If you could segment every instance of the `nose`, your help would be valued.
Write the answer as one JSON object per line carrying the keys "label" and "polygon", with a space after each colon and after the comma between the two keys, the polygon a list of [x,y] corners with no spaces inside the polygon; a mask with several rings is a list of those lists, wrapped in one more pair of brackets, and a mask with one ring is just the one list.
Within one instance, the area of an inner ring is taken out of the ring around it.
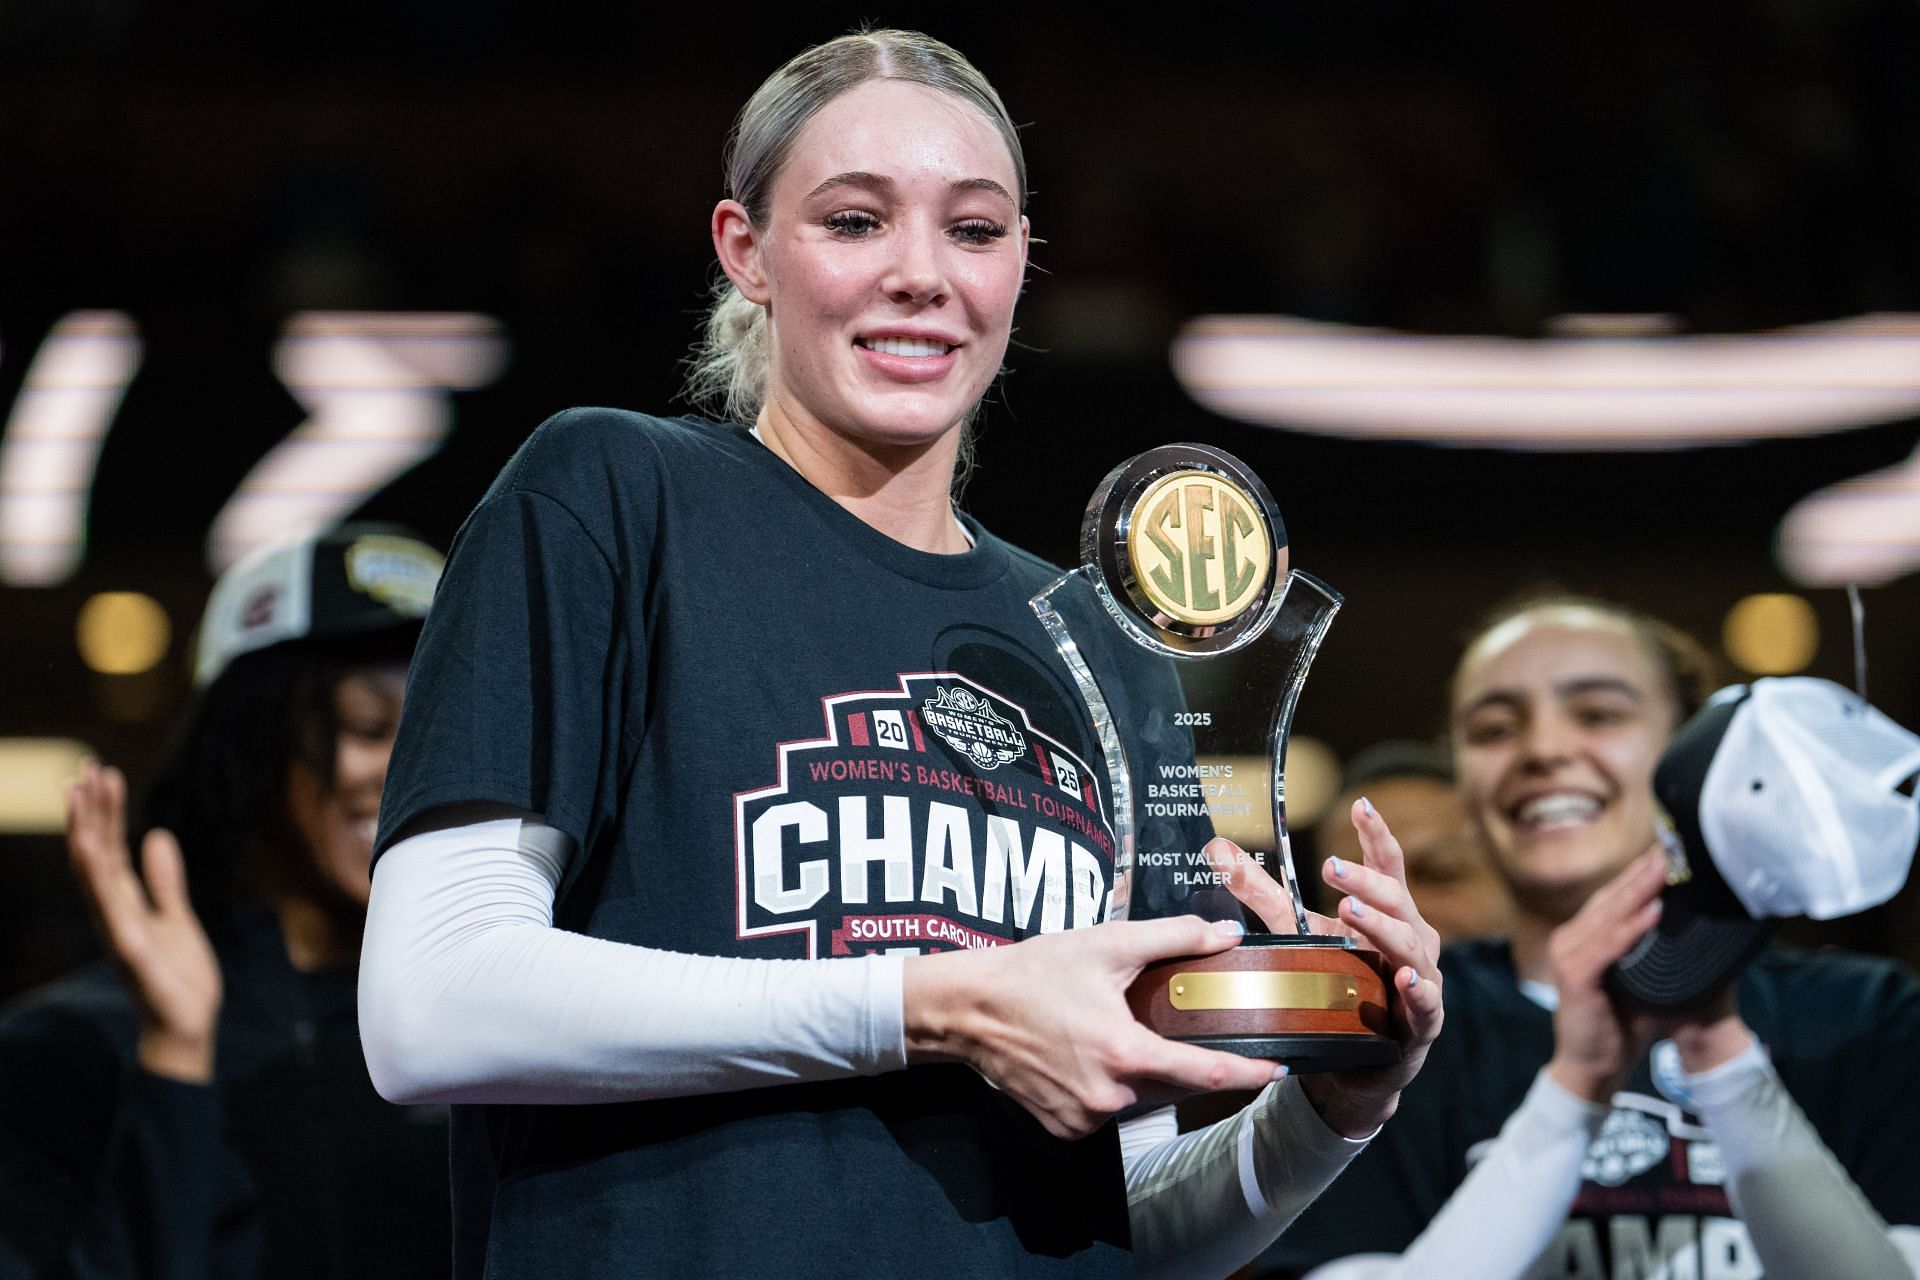
{"label": "nose", "polygon": [[901,227],[892,240],[894,252],[882,281],[882,287],[891,301],[918,306],[938,305],[946,300],[948,289],[943,253],[945,244],[938,227],[915,219]]}
{"label": "nose", "polygon": [[1549,710],[1537,710],[1527,719],[1521,741],[1524,762],[1530,769],[1545,770],[1572,757],[1574,746],[1573,726],[1565,715]]}

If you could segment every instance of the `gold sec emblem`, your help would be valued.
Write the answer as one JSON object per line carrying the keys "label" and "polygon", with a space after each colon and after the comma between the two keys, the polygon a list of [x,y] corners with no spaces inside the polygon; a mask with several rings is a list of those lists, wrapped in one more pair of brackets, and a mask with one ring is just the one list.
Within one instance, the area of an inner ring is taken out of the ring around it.
{"label": "gold sec emblem", "polygon": [[1232,621],[1261,599],[1272,564],[1273,550],[1268,530],[1249,494],[1218,473],[1201,470],[1179,470],[1160,477],[1148,486],[1131,510],[1126,548],[1137,588],[1165,616],[1187,625],[1211,627]]}

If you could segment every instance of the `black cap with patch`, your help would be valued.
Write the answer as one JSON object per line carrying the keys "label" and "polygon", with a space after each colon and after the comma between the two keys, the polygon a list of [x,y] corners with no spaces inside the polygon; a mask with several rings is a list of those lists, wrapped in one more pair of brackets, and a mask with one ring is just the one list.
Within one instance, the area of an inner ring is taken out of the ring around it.
{"label": "black cap with patch", "polygon": [[1730,888],[1702,833],[1701,808],[1708,771],[1731,725],[1749,696],[1746,685],[1724,689],[1678,731],[1656,766],[1652,788],[1667,820],[1661,832],[1671,864],[1661,919],[1607,975],[1614,993],[1646,1008],[1667,1011],[1700,1006],[1728,986],[1768,939],[1769,926],[1751,915]]}

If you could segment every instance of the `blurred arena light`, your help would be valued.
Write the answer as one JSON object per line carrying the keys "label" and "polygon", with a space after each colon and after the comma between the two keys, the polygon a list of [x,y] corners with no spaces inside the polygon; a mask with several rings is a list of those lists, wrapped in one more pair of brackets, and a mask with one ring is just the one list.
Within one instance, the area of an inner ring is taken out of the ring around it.
{"label": "blurred arena light", "polygon": [[172,629],[166,610],[155,599],[137,592],[102,592],[91,597],[80,609],[76,623],[76,643],[83,661],[93,671],[109,675],[131,675],[149,671],[159,663],[169,649]]}
{"label": "blurred arena light", "polygon": [[1811,664],[1819,646],[1819,630],[1814,610],[1806,600],[1790,593],[1753,594],[1737,602],[1729,611],[1723,623],[1723,646],[1728,655],[1743,669],[1756,675],[1786,675],[1803,671]]}
{"label": "blurred arena light", "polygon": [[1782,569],[1794,580],[1806,586],[1880,585],[1920,568],[1920,450],[1902,463],[1816,492],[1790,508],[1778,532],[1777,553]]}
{"label": "blurred arena light", "polygon": [[[1286,812],[1289,829],[1297,834],[1317,822],[1337,795],[1341,776],[1341,767],[1336,753],[1328,744],[1312,736],[1296,735],[1289,740],[1285,762]],[[1215,831],[1249,849],[1264,846],[1270,836],[1271,815],[1238,817],[1226,812],[1214,814]],[[1244,776],[1258,776],[1269,764],[1264,758],[1251,756],[1207,757],[1204,762],[1231,765]]]}
{"label": "blurred arena light", "polygon": [[104,441],[119,406],[142,360],[142,342],[132,318],[117,311],[82,311],[69,314],[53,326],[26,373],[0,445],[0,582],[15,586],[51,586],[67,580],[78,567],[83,556],[89,493]]}
{"label": "blurred arena light", "polygon": [[252,469],[215,520],[209,537],[208,560],[217,574],[264,542],[321,528],[336,522],[394,479],[437,451],[452,428],[453,411],[449,393],[482,387],[494,380],[505,366],[509,347],[498,320],[476,313],[374,313],[314,312],[293,315],[273,355],[276,374],[311,415]]}
{"label": "blurred arena light", "polygon": [[1614,329],[1588,322],[1577,335],[1530,339],[1424,336],[1271,316],[1217,316],[1192,319],[1173,342],[1173,371],[1192,396],[1215,413],[1254,423],[1351,438],[1414,441],[1526,450],[1649,450],[1683,448],[1835,431],[1920,413],[1920,314],[1877,314],[1752,334],[1672,336],[1649,332],[1642,323]]}
{"label": "blurred arena light", "polygon": [[1342,769],[1336,752],[1322,740],[1309,736],[1294,736],[1288,743],[1285,765],[1287,810],[1289,826],[1297,831],[1318,822],[1339,792]]}
{"label": "blurred arena light", "polygon": [[0,834],[19,835],[59,834],[65,827],[65,788],[77,776],[83,762],[93,753],[81,742],[59,738],[0,738]]}

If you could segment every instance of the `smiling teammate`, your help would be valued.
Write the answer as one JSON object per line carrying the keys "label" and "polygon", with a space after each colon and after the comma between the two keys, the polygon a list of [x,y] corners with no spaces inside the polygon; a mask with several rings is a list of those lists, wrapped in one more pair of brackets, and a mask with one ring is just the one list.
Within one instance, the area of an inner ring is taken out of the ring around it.
{"label": "smiling teammate", "polygon": [[1772,948],[1702,1006],[1658,1021],[1610,999],[1602,977],[1660,917],[1667,862],[1655,845],[1654,767],[1678,725],[1700,708],[1711,688],[1711,663],[1695,643],[1666,625],[1607,602],[1570,598],[1535,601],[1497,616],[1468,644],[1452,683],[1452,734],[1461,795],[1515,904],[1511,941],[1469,942],[1446,951],[1448,1033],[1395,1122],[1263,1260],[1267,1275],[1294,1275],[1324,1261],[1314,1280],[1385,1280],[1469,1276],[1492,1280],[1643,1277],[1911,1280],[1920,1245],[1920,1179],[1914,1175],[1920,1108],[1920,986],[1897,964],[1867,957]]}

